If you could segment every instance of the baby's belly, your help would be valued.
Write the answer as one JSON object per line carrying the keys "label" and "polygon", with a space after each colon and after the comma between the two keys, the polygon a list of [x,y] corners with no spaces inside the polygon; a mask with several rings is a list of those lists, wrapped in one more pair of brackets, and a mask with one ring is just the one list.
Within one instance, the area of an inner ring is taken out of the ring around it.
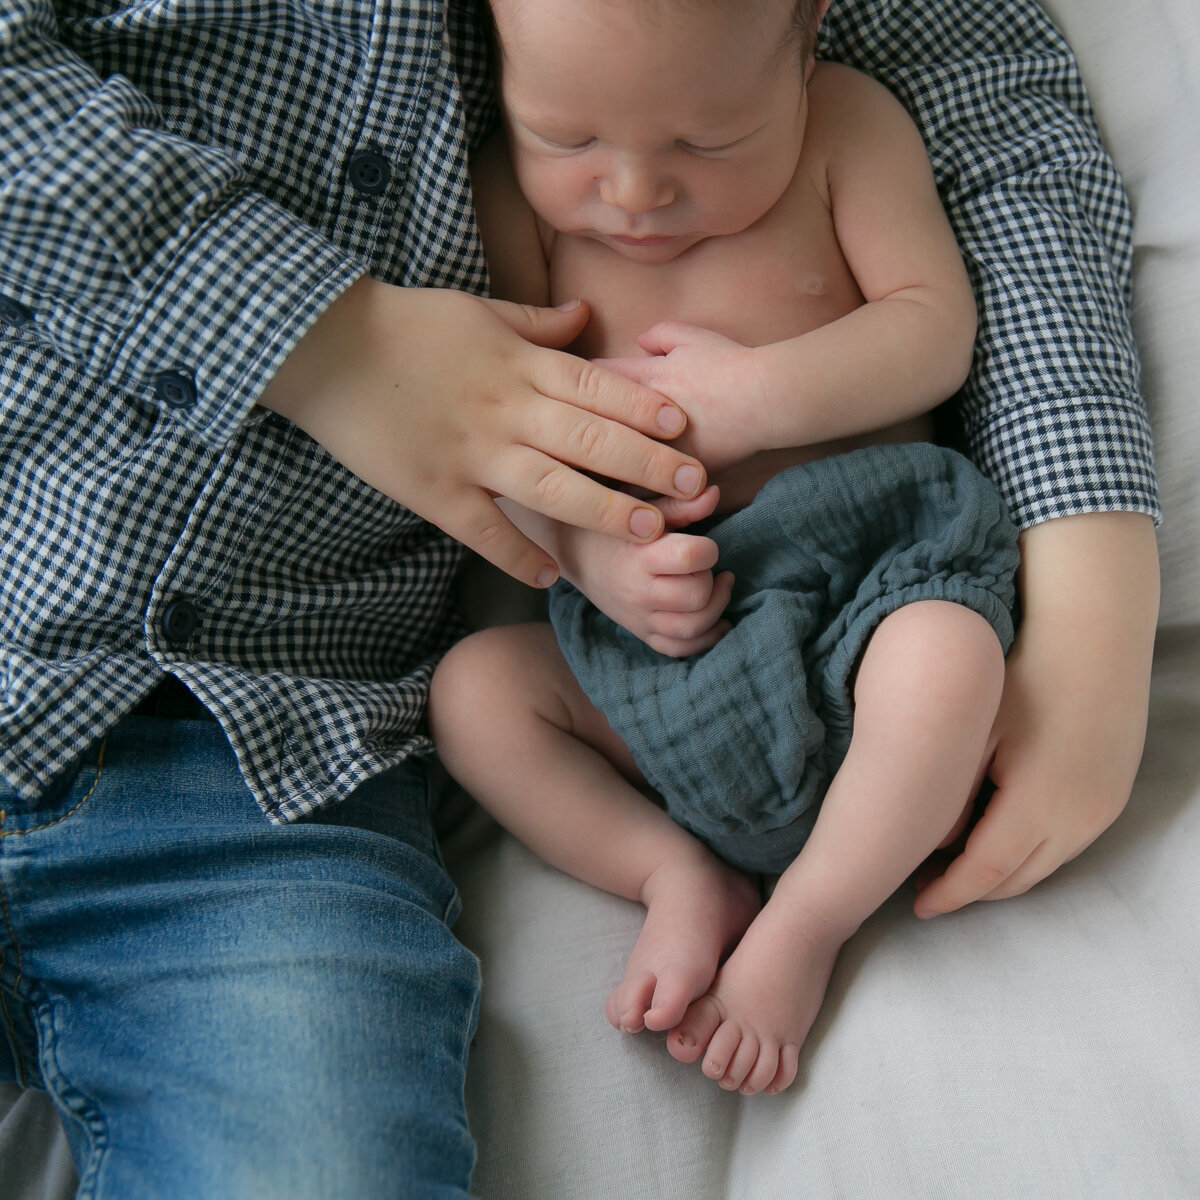
{"label": "baby's belly", "polygon": [[710,481],[720,487],[720,499],[717,512],[723,514],[745,507],[772,476],[794,465],[850,451],[867,445],[931,440],[933,436],[932,416],[924,415],[890,428],[870,434],[813,445],[761,452],[711,477]]}

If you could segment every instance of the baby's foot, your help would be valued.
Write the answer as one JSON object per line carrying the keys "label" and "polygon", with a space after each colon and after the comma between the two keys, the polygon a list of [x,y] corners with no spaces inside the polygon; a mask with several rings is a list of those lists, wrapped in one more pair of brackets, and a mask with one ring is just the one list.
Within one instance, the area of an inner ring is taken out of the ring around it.
{"label": "baby's foot", "polygon": [[719,972],[708,992],[690,1005],[683,1019],[668,1034],[668,1051],[679,1061],[689,1063],[703,1058],[702,1071],[725,1089],[749,1095],[764,1091],[775,1094],[787,1088],[796,1077],[800,1049],[821,1006],[836,957],[846,937],[824,929],[815,936],[780,918],[768,903]]}
{"label": "baby's foot", "polygon": [[622,982],[608,996],[605,1007],[608,1021],[623,1033],[670,1029],[682,1020],[689,1005],[711,985],[721,959],[749,926],[760,906],[758,890],[749,878],[725,865],[704,850],[660,866],[648,879],[642,895],[647,907],[646,920],[629,959]]}

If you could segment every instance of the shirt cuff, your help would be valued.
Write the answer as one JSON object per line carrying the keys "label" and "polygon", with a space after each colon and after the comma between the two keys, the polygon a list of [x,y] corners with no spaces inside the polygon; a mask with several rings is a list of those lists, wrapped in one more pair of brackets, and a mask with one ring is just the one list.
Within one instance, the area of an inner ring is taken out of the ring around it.
{"label": "shirt cuff", "polygon": [[1140,397],[1099,397],[1092,395],[1055,395],[1007,408],[965,432],[970,452],[980,469],[995,483],[1008,506],[1013,522],[1021,529],[1063,516],[1112,511],[1138,512],[1151,516],[1157,525],[1162,519],[1156,482],[1152,435],[1144,404]]}
{"label": "shirt cuff", "polygon": [[146,401],[162,406],[208,445],[221,446],[239,427],[276,371],[307,330],[366,269],[276,204],[259,194],[244,192],[233,197],[201,223],[157,274],[159,286],[147,295],[137,315],[116,346],[107,371],[110,379]]}

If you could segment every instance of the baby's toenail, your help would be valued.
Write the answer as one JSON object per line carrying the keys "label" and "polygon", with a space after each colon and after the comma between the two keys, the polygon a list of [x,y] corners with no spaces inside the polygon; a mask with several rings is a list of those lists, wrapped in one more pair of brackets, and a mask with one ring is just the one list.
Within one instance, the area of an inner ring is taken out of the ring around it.
{"label": "baby's toenail", "polygon": [[677,1043],[683,1047],[690,1047],[694,1044],[694,1040],[690,1036],[680,1033],[677,1036]]}

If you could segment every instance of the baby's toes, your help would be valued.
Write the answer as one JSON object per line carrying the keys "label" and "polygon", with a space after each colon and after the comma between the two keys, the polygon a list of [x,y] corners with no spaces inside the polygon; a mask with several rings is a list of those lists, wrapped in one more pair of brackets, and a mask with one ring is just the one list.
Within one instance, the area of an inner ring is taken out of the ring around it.
{"label": "baby's toes", "polygon": [[723,1018],[719,1007],[712,996],[706,994],[690,1005],[679,1025],[670,1031],[667,1042],[669,1052],[678,1062],[693,1063],[703,1055]]}
{"label": "baby's toes", "polygon": [[703,1057],[702,1070],[710,1079],[723,1081],[733,1062],[743,1040],[742,1028],[734,1021],[727,1020],[722,1023],[714,1034]]}
{"label": "baby's toes", "polygon": [[650,1005],[643,1015],[646,1028],[657,1031],[674,1029],[683,1019],[697,991],[696,981],[690,973],[664,968],[659,974]]}
{"label": "baby's toes", "polygon": [[774,1077],[765,1089],[768,1094],[777,1094],[787,1088],[794,1080],[798,1071],[798,1065],[799,1047],[794,1044],[786,1044],[780,1048],[778,1067]]}
{"label": "baby's toes", "polygon": [[777,1075],[780,1061],[780,1047],[773,1043],[761,1044],[757,1058],[751,1070],[742,1083],[739,1090],[745,1095],[753,1095],[762,1091],[770,1085]]}
{"label": "baby's toes", "polygon": [[760,1045],[758,1037],[750,1031],[744,1031],[739,1044],[719,1081],[719,1086],[730,1091],[741,1089],[744,1082],[754,1069],[760,1054]]}
{"label": "baby's toes", "polygon": [[640,970],[629,974],[609,995],[605,1004],[606,1015],[610,1023],[622,1033],[635,1033],[641,1031],[645,1024],[645,1015],[651,1003],[657,981],[650,971]]}

